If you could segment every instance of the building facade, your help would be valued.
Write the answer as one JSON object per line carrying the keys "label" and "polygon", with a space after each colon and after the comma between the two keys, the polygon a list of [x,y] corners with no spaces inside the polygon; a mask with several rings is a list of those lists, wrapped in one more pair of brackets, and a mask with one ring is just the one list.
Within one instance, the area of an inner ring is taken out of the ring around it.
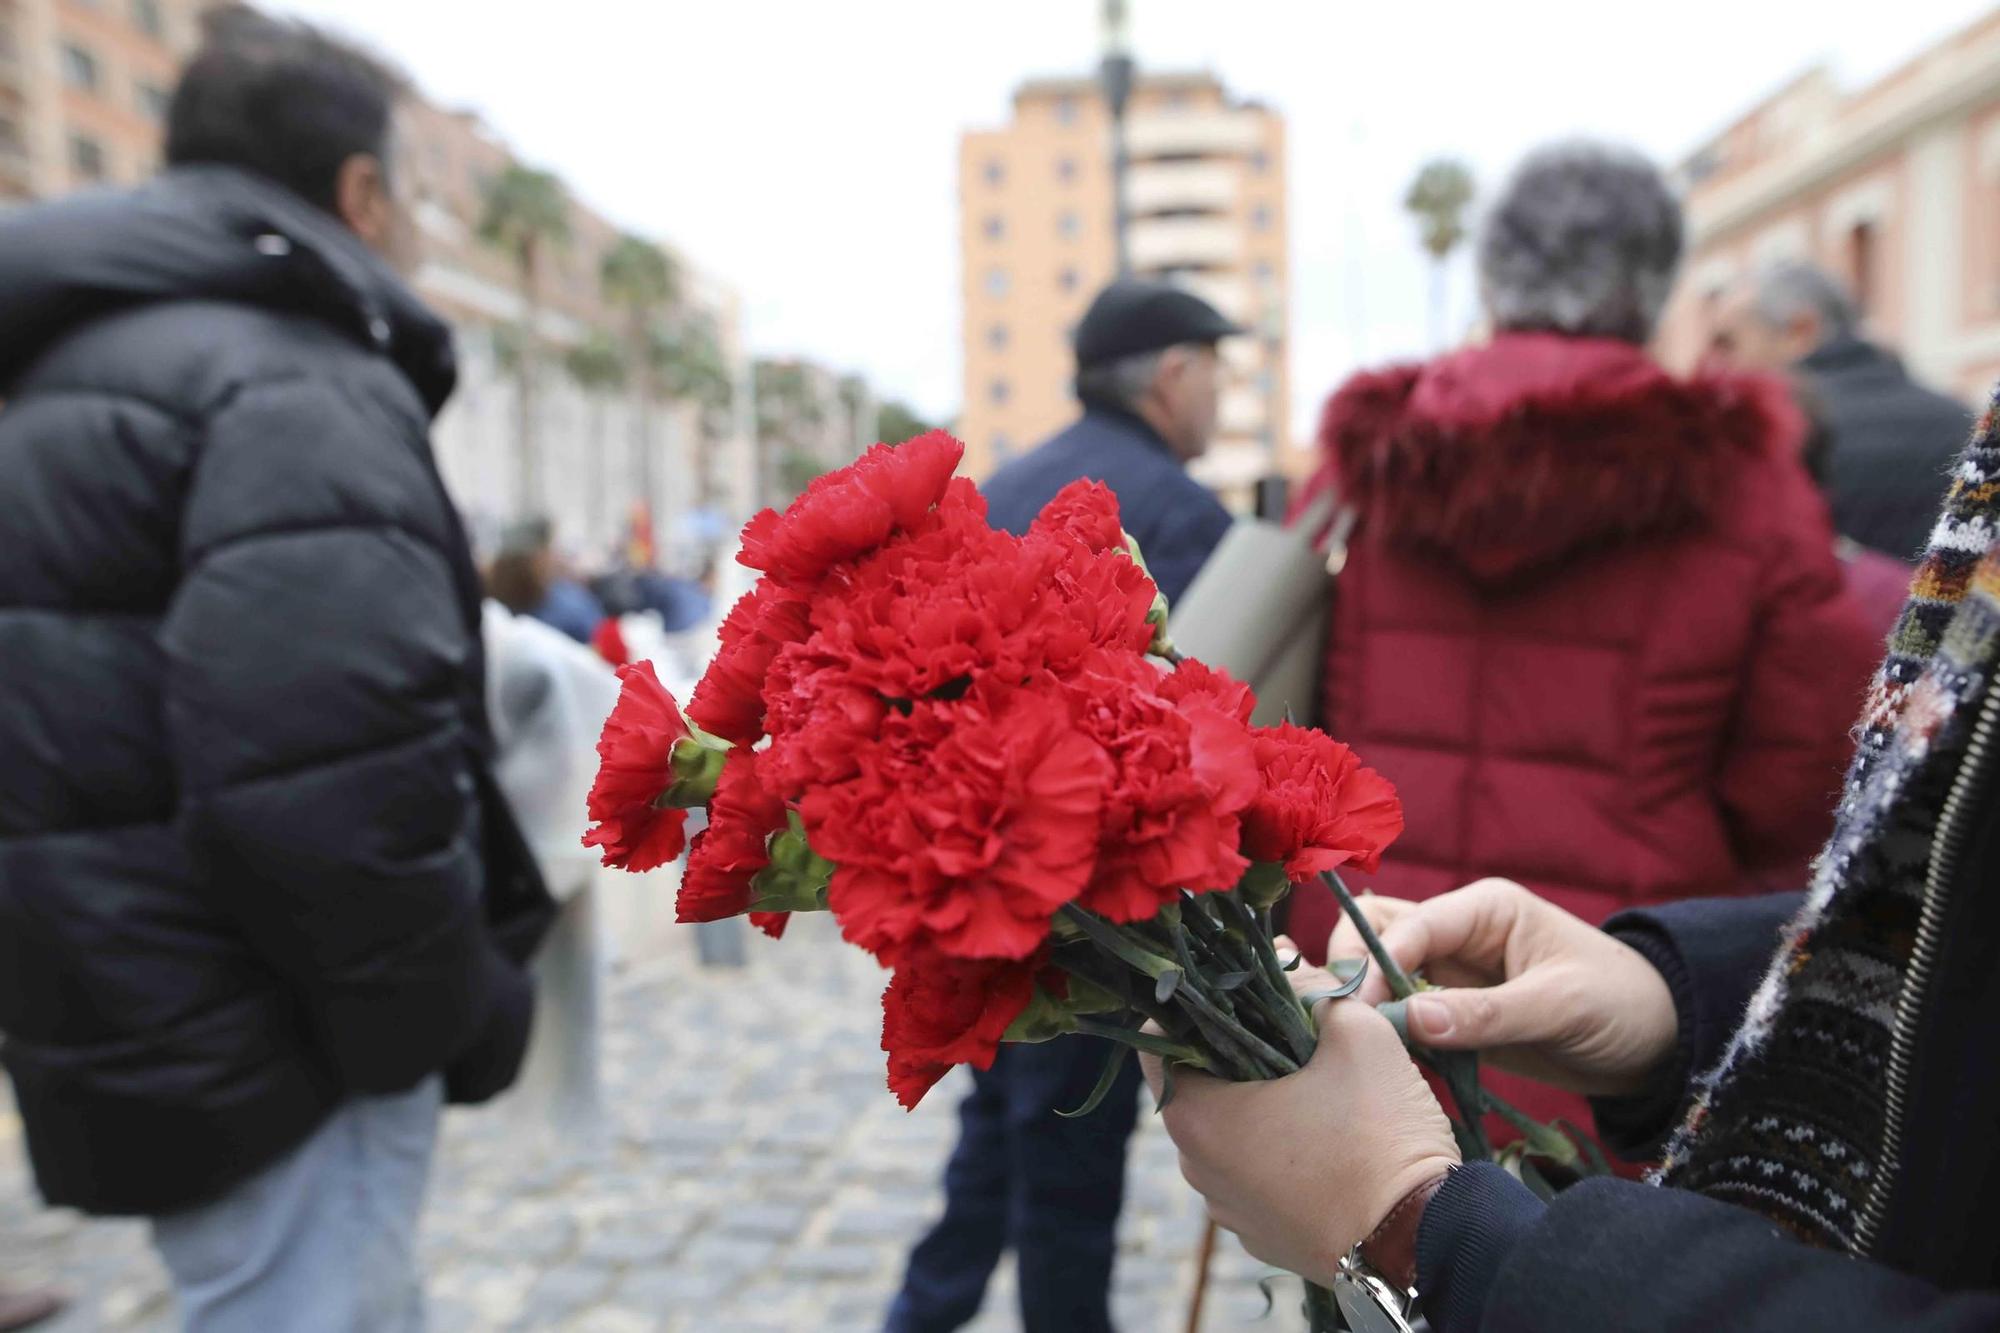
{"label": "building facade", "polygon": [[152,173],[159,160],[161,126],[180,63],[198,39],[198,17],[207,0],[0,0],[0,206],[99,184],[133,183]]}
{"label": "building facade", "polygon": [[[490,539],[507,519],[526,510],[548,514],[564,547],[590,564],[624,550],[636,518],[646,518],[661,557],[689,566],[761,500],[749,406],[749,373],[738,293],[667,246],[682,288],[673,319],[711,338],[733,392],[724,410],[638,392],[636,378],[574,374],[574,349],[619,327],[625,316],[607,306],[599,285],[600,263],[620,233],[611,222],[571,199],[568,242],[550,251],[539,283],[535,495],[523,497],[518,455],[519,379],[506,354],[507,331],[519,327],[526,309],[511,262],[478,238],[486,185],[516,160],[506,145],[470,113],[446,110],[417,96],[400,113],[393,175],[413,209],[420,258],[409,276],[415,291],[456,328],[462,381],[433,433],[441,469],[475,536]],[[0,0],[0,208],[96,185],[136,184],[158,168],[165,111],[181,64],[198,43],[200,16],[212,0]]]}
{"label": "building facade", "polygon": [[1825,69],[1810,71],[1755,107],[1691,156],[1681,169],[1687,201],[1691,254],[1661,332],[1661,353],[1672,365],[1692,365],[1706,344],[1713,306],[1732,279],[1774,260],[1800,258],[1844,277],[1864,311],[1870,335],[1897,349],[1918,378],[1977,403],[2000,377],[2000,11],[1995,11],[1865,89],[1844,92]]}
{"label": "building facade", "polygon": [[[1048,79],[1025,82],[1014,95],[1012,120],[1003,128],[967,132],[961,139],[959,176],[963,297],[963,406],[958,428],[967,445],[966,470],[979,478],[1073,420],[1071,333],[1093,295],[1116,275],[1110,113],[1093,79]],[[1126,111],[1128,250],[1135,274],[1175,281],[1200,294],[1253,334],[1227,342],[1217,442],[1195,473],[1237,507],[1248,507],[1259,477],[1308,471],[1310,459],[1292,445],[1288,428],[1287,230],[1284,121],[1272,108],[1235,98],[1209,74],[1158,74],[1139,78]]]}

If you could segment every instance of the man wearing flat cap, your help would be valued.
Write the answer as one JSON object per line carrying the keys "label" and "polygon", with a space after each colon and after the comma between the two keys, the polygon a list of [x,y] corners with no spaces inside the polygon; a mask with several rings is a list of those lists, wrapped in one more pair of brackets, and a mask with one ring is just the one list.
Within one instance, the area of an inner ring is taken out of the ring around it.
{"label": "man wearing flat cap", "polygon": [[[1101,1039],[1069,1035],[1043,1044],[1003,1046],[989,1071],[974,1071],[974,1089],[961,1108],[961,1137],[945,1172],[946,1215],[913,1251],[904,1283],[887,1318],[888,1333],[945,1333],[972,1320],[1003,1251],[1015,1250],[1024,1333],[1110,1333],[1109,1296],[1127,1141],[1135,1123],[1139,1077],[1131,1064],[1095,1111],[1074,1120],[1057,1115],[1085,1102],[1110,1051]],[[1137,539],[1158,586],[1171,602],[1181,597],[1232,522],[1219,500],[1187,475],[1184,467],[1209,447],[1218,414],[1218,341],[1243,332],[1200,298],[1163,283],[1120,280],[1098,294],[1075,331],[1076,392],[1084,411],[1075,423],[994,474],[984,488],[993,526],[1023,534],[1045,503],[1079,478],[1103,482],[1118,496],[1124,527]]]}

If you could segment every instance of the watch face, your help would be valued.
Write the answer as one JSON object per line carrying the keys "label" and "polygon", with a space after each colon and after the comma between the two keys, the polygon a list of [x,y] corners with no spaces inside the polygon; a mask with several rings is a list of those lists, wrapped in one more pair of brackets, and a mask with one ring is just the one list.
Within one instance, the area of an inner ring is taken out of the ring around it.
{"label": "watch face", "polygon": [[1368,1278],[1341,1273],[1334,1280],[1332,1291],[1349,1333],[1411,1333],[1410,1325],[1403,1319],[1392,1302],[1394,1298],[1383,1285]]}

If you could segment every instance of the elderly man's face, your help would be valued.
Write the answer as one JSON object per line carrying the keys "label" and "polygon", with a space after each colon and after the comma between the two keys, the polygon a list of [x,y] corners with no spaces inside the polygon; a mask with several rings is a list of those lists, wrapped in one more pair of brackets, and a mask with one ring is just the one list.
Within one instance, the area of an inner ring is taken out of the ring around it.
{"label": "elderly man's face", "polygon": [[1817,316],[1804,312],[1782,325],[1770,325],[1756,307],[1754,290],[1747,284],[1739,284],[1728,293],[1718,308],[1710,334],[1708,353],[1715,362],[1730,368],[1777,373],[1790,369],[1818,346],[1823,336]]}

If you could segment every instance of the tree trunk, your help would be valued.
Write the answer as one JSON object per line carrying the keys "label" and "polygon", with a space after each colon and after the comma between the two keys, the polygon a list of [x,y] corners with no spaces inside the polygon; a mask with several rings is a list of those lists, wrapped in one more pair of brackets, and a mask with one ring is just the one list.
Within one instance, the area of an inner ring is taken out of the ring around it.
{"label": "tree trunk", "polygon": [[1444,256],[1434,256],[1430,278],[1430,307],[1431,339],[1434,351],[1445,352],[1448,335],[1447,322],[1447,300],[1446,261]]}
{"label": "tree trunk", "polygon": [[524,314],[518,368],[517,475],[517,518],[527,518],[533,515],[539,490],[536,417],[538,407],[537,376],[539,361],[539,315],[535,251],[531,244],[523,249],[519,273]]}
{"label": "tree trunk", "polygon": [[610,533],[610,487],[609,444],[605,427],[605,389],[600,385],[590,396],[590,444],[593,463],[590,490],[590,542],[600,551],[615,546],[615,534]]}

